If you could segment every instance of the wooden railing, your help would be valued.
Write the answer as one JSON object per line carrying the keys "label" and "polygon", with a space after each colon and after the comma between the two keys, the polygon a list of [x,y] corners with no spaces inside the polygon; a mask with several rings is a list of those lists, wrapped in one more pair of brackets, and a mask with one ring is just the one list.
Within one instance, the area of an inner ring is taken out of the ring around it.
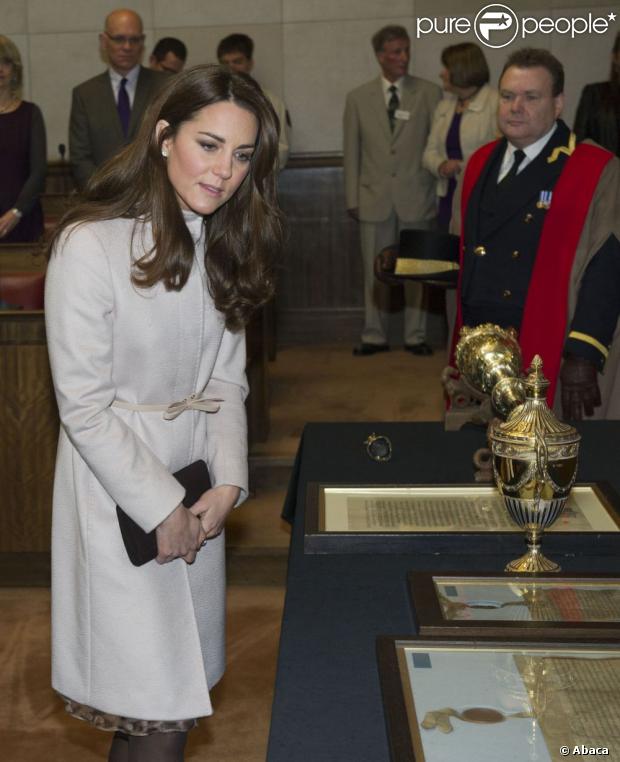
{"label": "wooden railing", "polygon": [[[51,502],[56,446],[59,422],[53,391],[47,351],[43,310],[0,310],[0,386],[4,403],[0,407],[0,481],[2,485],[2,497],[0,501],[0,555],[28,554],[30,563],[33,555],[49,555],[51,524]],[[37,245],[6,245],[0,245],[0,278],[7,273],[45,273],[46,261]],[[27,569],[23,580],[33,580]],[[13,577],[14,584],[22,579]]]}

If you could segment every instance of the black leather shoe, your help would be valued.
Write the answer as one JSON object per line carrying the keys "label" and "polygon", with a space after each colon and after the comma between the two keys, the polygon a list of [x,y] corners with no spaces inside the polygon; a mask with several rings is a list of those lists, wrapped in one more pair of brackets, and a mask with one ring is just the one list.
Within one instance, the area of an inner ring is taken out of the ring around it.
{"label": "black leather shoe", "polygon": [[422,342],[414,345],[405,345],[404,349],[414,355],[421,356],[429,356],[433,354],[433,350],[426,342]]}
{"label": "black leather shoe", "polygon": [[353,356],[364,356],[371,355],[382,352],[386,352],[390,349],[389,345],[385,344],[374,344],[362,342],[359,346],[354,347],[353,352]]}

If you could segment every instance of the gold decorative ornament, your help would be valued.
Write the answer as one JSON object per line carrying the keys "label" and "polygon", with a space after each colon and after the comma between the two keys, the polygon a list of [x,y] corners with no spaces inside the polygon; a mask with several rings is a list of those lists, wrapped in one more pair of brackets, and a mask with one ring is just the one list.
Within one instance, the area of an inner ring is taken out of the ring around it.
{"label": "gold decorative ornament", "polygon": [[471,328],[462,327],[455,354],[457,367],[464,381],[479,392],[491,396],[495,409],[504,417],[517,405],[525,401],[525,392],[520,378],[522,362],[521,353],[516,331],[511,328],[503,329],[493,324],[487,323]]}
{"label": "gold decorative ornament", "polygon": [[397,258],[394,273],[396,275],[424,276],[449,272],[459,270],[459,263],[450,261],[430,259],[425,260],[408,258]]}
{"label": "gold decorative ornament", "polygon": [[559,565],[546,558],[540,550],[540,542],[543,531],[555,522],[563,511],[576,475],[580,436],[574,427],[559,421],[547,405],[545,397],[549,383],[542,373],[542,359],[536,355],[525,383],[526,400],[512,411],[505,422],[492,423],[489,431],[495,480],[511,518],[525,530],[528,549],[525,555],[507,565],[506,571],[521,572],[548,572],[561,570]]}
{"label": "gold decorative ornament", "polygon": [[542,359],[536,355],[526,380],[521,377],[521,354],[515,330],[485,324],[472,328],[463,328],[456,350],[456,364],[466,384],[490,396],[494,409],[506,420],[492,419],[487,432],[492,454],[493,476],[510,516],[525,532],[528,549],[524,556],[506,565],[506,572],[551,572],[560,570],[559,565],[546,558],[540,550],[541,537],[545,529],[553,524],[563,511],[576,475],[580,437],[575,428],[558,420],[546,402],[546,391],[550,383],[544,376]]}

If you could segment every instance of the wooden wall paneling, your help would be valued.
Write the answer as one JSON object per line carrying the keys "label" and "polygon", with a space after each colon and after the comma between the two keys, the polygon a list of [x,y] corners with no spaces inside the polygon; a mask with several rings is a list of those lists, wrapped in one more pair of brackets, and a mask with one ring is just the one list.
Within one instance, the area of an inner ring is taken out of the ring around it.
{"label": "wooden wall paneling", "polygon": [[337,167],[292,169],[283,171],[281,186],[281,203],[287,219],[288,235],[283,274],[288,288],[282,288],[281,307],[362,307],[361,287],[362,283],[361,260],[359,254],[359,236],[357,223],[347,217],[345,206],[342,169]]}
{"label": "wooden wall paneling", "polygon": [[41,198],[43,208],[45,225],[45,237],[47,238],[65,212],[74,204],[77,197],[68,161],[48,161],[45,191]]}
{"label": "wooden wall paneling", "polygon": [[62,195],[66,196],[73,192],[75,188],[72,176],[69,161],[48,161],[45,190],[45,195],[53,196],[58,195]]}
{"label": "wooden wall paneling", "polygon": [[248,438],[250,446],[253,442],[263,442],[268,438],[269,430],[269,397],[267,355],[267,347],[268,343],[266,333],[267,327],[263,310],[259,310],[253,317],[246,327],[246,343],[247,353],[246,372],[250,391],[246,401],[246,408],[248,420]]}
{"label": "wooden wall paneling", "polygon": [[4,244],[0,243],[0,272],[4,273],[13,272],[40,272],[45,271],[47,264],[43,245],[38,243],[18,244]]}
{"label": "wooden wall paneling", "polygon": [[63,215],[71,206],[73,202],[73,196],[68,194],[58,193],[51,194],[45,193],[41,199],[43,209],[46,232],[52,230]]}
{"label": "wooden wall paneling", "polygon": [[[359,237],[359,223],[349,218],[346,212],[342,160],[337,157],[293,157],[280,177],[280,202],[288,222],[288,236],[277,297],[278,317],[278,342],[283,345],[322,343],[358,343],[363,323],[363,276]],[[429,314],[427,332],[429,343],[442,347],[446,339],[443,292],[435,288],[429,288],[426,297]],[[389,341],[395,346],[402,342],[402,317],[403,295],[401,288],[394,287],[390,296]]]}
{"label": "wooden wall paneling", "polygon": [[3,485],[0,514],[0,552],[49,552],[50,546],[52,488],[58,428],[58,417],[53,391],[47,353],[43,312],[3,311],[0,315],[0,466],[0,478]]}
{"label": "wooden wall paneling", "polygon": [[[52,488],[58,430],[58,418],[47,354],[43,311],[0,310],[0,479],[3,487],[0,502],[0,584],[47,584],[49,580]],[[2,244],[0,248],[0,273],[21,272],[45,272],[47,261],[39,244]]]}
{"label": "wooden wall paneling", "polygon": [[360,333],[363,310],[361,258],[359,252],[359,238],[358,225],[346,215],[342,167],[329,162],[327,166],[308,166],[294,161],[291,167],[284,170],[280,177],[280,201],[287,220],[288,235],[278,292],[278,340],[282,344],[333,342],[353,340]]}

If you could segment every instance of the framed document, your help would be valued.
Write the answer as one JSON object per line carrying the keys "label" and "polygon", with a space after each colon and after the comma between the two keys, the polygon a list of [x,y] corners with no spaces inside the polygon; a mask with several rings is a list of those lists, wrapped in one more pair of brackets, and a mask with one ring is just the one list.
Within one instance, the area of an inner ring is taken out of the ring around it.
{"label": "framed document", "polygon": [[423,637],[489,637],[534,638],[538,640],[591,640],[620,641],[620,577],[609,575],[582,574],[570,576],[553,576],[482,573],[471,575],[445,573],[411,572],[408,576],[410,597],[419,634]]}
{"label": "framed document", "polygon": [[[517,555],[523,551],[523,534],[508,515],[501,496],[495,486],[467,485],[346,485],[313,483],[307,485],[304,549],[308,553],[407,553],[502,553]],[[620,500],[614,490],[606,483],[574,485],[564,512],[556,522],[545,534],[545,553],[612,554],[620,551]]]}
{"label": "framed document", "polygon": [[569,756],[588,754],[620,759],[620,649],[610,645],[586,645],[477,642],[443,642],[381,636],[377,641],[378,664],[391,757],[394,762],[445,762],[449,760],[525,762],[559,762]]}

